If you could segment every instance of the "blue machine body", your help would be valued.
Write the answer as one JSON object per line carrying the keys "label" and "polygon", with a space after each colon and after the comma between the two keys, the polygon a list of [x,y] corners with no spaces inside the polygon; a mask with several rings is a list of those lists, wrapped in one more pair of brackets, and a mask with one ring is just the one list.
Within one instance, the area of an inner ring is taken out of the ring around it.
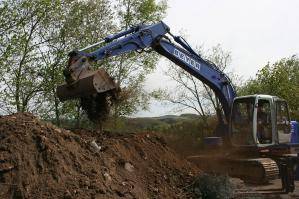
{"label": "blue machine body", "polygon": [[299,123],[296,121],[291,121],[291,143],[299,143]]}
{"label": "blue machine body", "polygon": [[[110,57],[132,52],[139,52],[153,50],[167,58],[210,87],[218,97],[222,107],[227,121],[230,121],[231,110],[236,94],[233,86],[228,76],[224,73],[214,64],[203,58],[191,48],[189,44],[181,37],[171,34],[170,29],[167,25],[161,22],[151,25],[145,25],[143,24],[132,27],[127,30],[108,36],[102,41],[78,51],[70,52],[70,57],[79,55],[87,57],[90,60],[98,61]],[[290,172],[294,165],[298,165],[298,158],[293,159],[293,156],[281,156],[280,158],[276,159],[280,167],[279,172],[283,181],[282,185],[286,193],[294,190],[293,173]],[[209,147],[220,146],[222,145],[222,138],[227,136],[228,131],[219,137],[206,138],[204,141]],[[292,122],[292,143],[299,143],[298,122]],[[92,52],[83,51],[102,43],[106,44]],[[286,145],[274,145],[273,148],[290,147]],[[229,125],[223,125],[225,128]]]}
{"label": "blue machine body", "polygon": [[[296,121],[291,121],[291,143],[294,144],[298,144],[299,142],[299,123]],[[298,181],[299,181],[299,167],[297,167],[295,173],[295,180]],[[299,157],[299,154],[296,155]]]}

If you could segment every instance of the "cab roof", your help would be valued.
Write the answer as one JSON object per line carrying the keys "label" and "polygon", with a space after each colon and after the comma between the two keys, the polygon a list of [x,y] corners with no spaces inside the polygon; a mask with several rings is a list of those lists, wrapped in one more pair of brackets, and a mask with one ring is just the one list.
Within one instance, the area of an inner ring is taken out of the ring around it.
{"label": "cab roof", "polygon": [[251,98],[262,98],[266,99],[281,100],[285,100],[276,96],[261,94],[255,94],[253,95],[249,95],[237,97],[234,99],[238,99]]}

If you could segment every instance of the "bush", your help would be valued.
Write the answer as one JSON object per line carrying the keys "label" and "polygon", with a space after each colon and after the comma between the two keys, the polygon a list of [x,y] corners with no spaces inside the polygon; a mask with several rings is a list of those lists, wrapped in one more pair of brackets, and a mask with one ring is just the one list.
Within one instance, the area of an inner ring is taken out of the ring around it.
{"label": "bush", "polygon": [[229,177],[225,176],[218,176],[214,175],[202,174],[196,178],[190,186],[188,186],[187,190],[192,196],[192,198],[205,199],[228,199],[233,197],[233,186],[229,180]]}

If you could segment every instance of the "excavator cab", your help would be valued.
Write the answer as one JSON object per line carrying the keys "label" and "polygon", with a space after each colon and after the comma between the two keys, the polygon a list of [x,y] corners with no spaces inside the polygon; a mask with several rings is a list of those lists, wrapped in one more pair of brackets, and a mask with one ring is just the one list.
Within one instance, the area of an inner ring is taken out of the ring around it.
{"label": "excavator cab", "polygon": [[254,95],[250,96],[237,97],[234,101],[232,109],[230,130],[231,140],[232,145],[237,146],[250,146],[265,147],[273,145],[285,144],[290,143],[291,136],[290,121],[289,113],[287,104],[285,100],[279,98],[274,96],[264,95]]}
{"label": "excavator cab", "polygon": [[[234,98],[231,114],[230,132],[231,144],[238,151],[239,157],[234,159],[237,160],[240,168],[240,162],[247,162],[239,176],[241,176],[246,173],[249,168],[248,163],[254,165],[254,168],[260,168],[260,173],[264,175],[263,181],[267,182],[278,177],[281,179],[282,188],[278,190],[284,193],[293,192],[295,187],[294,182],[294,171],[299,164],[299,160],[297,155],[299,152],[299,143],[291,143],[291,125],[288,106],[286,101],[275,96],[265,95],[254,95]],[[259,178],[255,175],[254,181]],[[246,161],[243,160],[245,156]]]}
{"label": "excavator cab", "polygon": [[247,183],[262,184],[268,184],[274,180],[281,180],[281,188],[259,190],[255,190],[256,193],[286,193],[293,192],[295,187],[294,182],[294,172],[299,163],[297,155],[299,152],[299,143],[291,143],[291,126],[288,108],[286,101],[275,96],[265,95],[249,95],[235,98],[232,105],[229,131],[230,145],[226,146],[214,147],[212,151],[203,152],[198,155],[188,157],[188,160],[196,164],[204,171],[214,173],[228,174],[230,176],[239,178],[243,180]]}

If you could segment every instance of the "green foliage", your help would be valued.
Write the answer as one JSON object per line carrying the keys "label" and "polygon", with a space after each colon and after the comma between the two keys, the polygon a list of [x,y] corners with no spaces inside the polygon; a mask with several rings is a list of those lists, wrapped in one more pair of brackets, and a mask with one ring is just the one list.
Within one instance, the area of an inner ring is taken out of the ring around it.
{"label": "green foliage", "polygon": [[291,118],[299,120],[299,102],[298,104],[299,98],[299,60],[297,56],[293,56],[288,58],[284,58],[276,62],[272,65],[269,63],[260,70],[258,72],[255,78],[247,81],[245,85],[239,88],[239,95],[260,94],[266,94],[278,96],[288,101],[288,103],[291,110]]}
{"label": "green foliage", "polygon": [[[150,93],[146,92],[143,88],[143,84],[146,76],[154,70],[158,60],[158,54],[154,52],[143,53],[141,54],[137,52],[133,52],[108,59],[103,62],[103,66],[112,74],[116,81],[120,84],[124,94],[121,101],[118,102],[115,106],[113,112],[114,118],[123,115],[129,115],[141,109],[147,109],[150,97]],[[147,23],[154,23],[160,21],[164,17],[166,9],[166,1],[144,0],[116,0],[117,3],[115,7],[117,26],[117,31],[123,30],[129,28],[130,26],[146,22]]]}
{"label": "green foliage", "polygon": [[[56,0],[52,1],[46,0],[41,1],[17,0],[0,1],[0,80],[1,84],[0,91],[0,106],[2,113],[6,113],[30,111],[38,114],[46,119],[54,118],[58,125],[60,120],[75,119],[80,120],[85,118],[76,101],[60,103],[56,95],[56,86],[63,82],[62,70],[67,62],[68,52],[74,49],[78,49],[90,44],[97,42],[106,36],[127,28],[134,24],[143,22],[150,23],[160,21],[166,12],[166,1],[142,0],[120,0],[116,1],[102,0],[89,0],[85,1],[71,0]],[[143,90],[143,84],[146,75],[153,71],[158,59],[156,54],[151,53],[140,55],[134,52],[129,54],[105,60],[95,65],[95,67],[105,67],[120,84],[127,94],[114,110],[114,115],[127,115],[133,113],[139,108],[146,108],[149,98],[149,94]]]}
{"label": "green foliage", "polygon": [[137,24],[145,22],[154,23],[160,21],[164,16],[166,11],[167,5],[167,1],[165,0],[158,1],[152,0],[117,0],[117,2],[116,9],[121,29],[126,28],[128,28],[128,26]]}
{"label": "green foliage", "polygon": [[116,26],[111,22],[112,14],[111,5],[109,1],[105,0],[87,1],[76,1],[71,0],[67,1],[60,1],[60,11],[51,16],[53,21],[50,27],[49,26],[45,27],[44,33],[48,33],[52,39],[50,41],[47,46],[48,52],[43,52],[43,59],[46,70],[44,72],[44,80],[43,84],[44,88],[43,97],[44,101],[49,102],[44,109],[40,109],[39,114],[46,119],[56,117],[56,123],[59,124],[61,119],[75,119],[78,126],[80,125],[80,120],[84,120],[86,117],[80,108],[78,101],[72,101],[60,103],[56,95],[56,86],[64,81],[62,75],[62,71],[67,62],[67,55],[70,50],[83,47],[84,46],[95,42],[109,33]]}
{"label": "green foliage", "polygon": [[[48,1],[37,1],[22,0],[18,1],[10,1],[2,2],[2,13],[8,13],[0,16],[0,23],[5,25],[0,31],[5,31],[5,34],[0,34],[0,40],[3,44],[0,52],[1,54],[0,60],[2,73],[0,80],[3,85],[1,95],[1,107],[5,113],[30,111],[38,114],[46,119],[55,117],[58,124],[64,112],[65,116],[72,115],[78,119],[78,110],[76,102],[61,104],[56,97],[56,86],[63,81],[62,70],[65,66],[67,58],[67,53],[73,48],[78,47],[78,43],[85,45],[91,42],[97,41],[99,37],[106,35],[113,27],[111,21],[112,16],[109,2],[105,0],[89,1],[62,0]],[[9,13],[14,13],[12,16]]]}
{"label": "green foliage", "polygon": [[228,199],[233,197],[233,186],[230,182],[228,177],[226,176],[219,176],[213,175],[203,174],[199,176],[198,176],[192,184],[188,187],[188,191],[190,192],[193,197],[201,199]]}

